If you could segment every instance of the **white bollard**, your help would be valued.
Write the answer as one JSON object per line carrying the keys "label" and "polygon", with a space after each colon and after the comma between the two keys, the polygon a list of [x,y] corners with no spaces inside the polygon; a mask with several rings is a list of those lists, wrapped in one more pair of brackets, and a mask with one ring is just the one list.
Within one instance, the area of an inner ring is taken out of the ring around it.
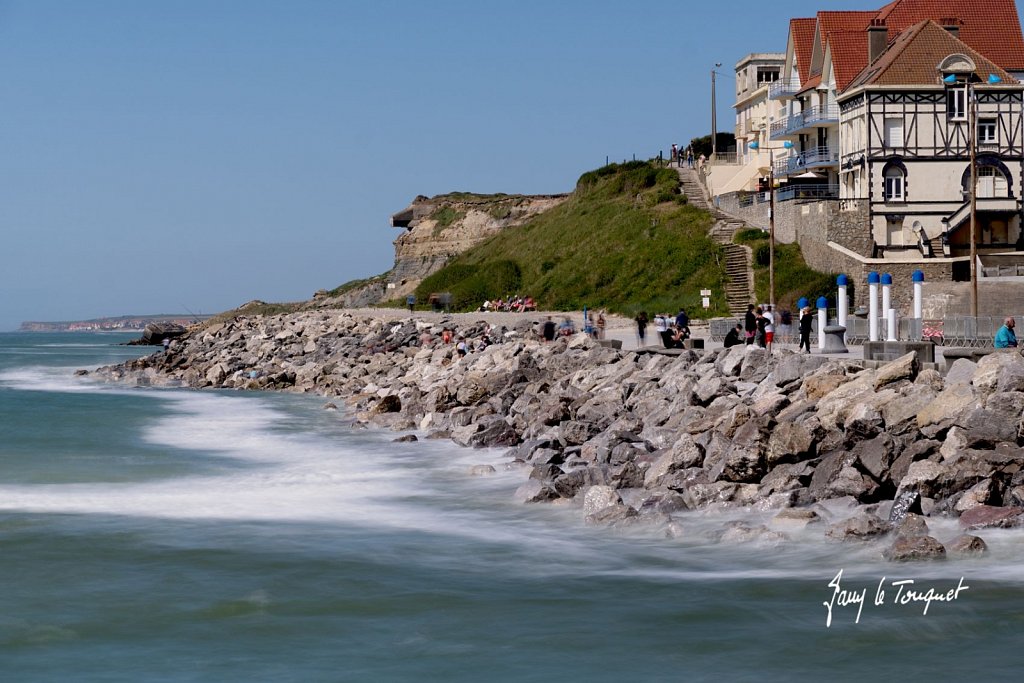
{"label": "white bollard", "polygon": [[878,325],[878,318],[879,314],[878,307],[878,289],[879,277],[878,273],[873,271],[868,274],[869,294],[869,341],[875,342],[879,340]]}
{"label": "white bollard", "polygon": [[893,342],[898,341],[896,331],[897,333],[897,317],[895,309],[889,308],[886,317],[887,325],[887,341]]}
{"label": "white bollard", "polygon": [[881,275],[880,281],[881,281],[882,302],[881,307],[881,315],[884,319],[888,320],[888,311],[892,308],[891,303],[892,275],[886,273]]}
{"label": "white bollard", "polygon": [[913,308],[913,317],[919,321],[923,319],[923,291],[924,275],[922,271],[916,269],[912,276],[914,297]]}
{"label": "white bollard", "polygon": [[848,293],[847,291],[848,281],[846,276],[841,274],[837,278],[838,291],[837,298],[837,321],[839,326],[847,327],[848,307]]}
{"label": "white bollard", "polygon": [[820,297],[817,301],[818,327],[818,346],[819,350],[824,350],[826,343],[826,337],[825,328],[827,325],[827,299]]}

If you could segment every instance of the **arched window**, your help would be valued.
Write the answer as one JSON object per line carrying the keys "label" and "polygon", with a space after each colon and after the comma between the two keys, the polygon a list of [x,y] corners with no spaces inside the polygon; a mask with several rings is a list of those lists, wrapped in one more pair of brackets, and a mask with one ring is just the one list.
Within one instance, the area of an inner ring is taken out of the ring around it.
{"label": "arched window", "polygon": [[901,202],[906,200],[906,178],[905,171],[898,165],[893,164],[888,166],[885,170],[883,175],[884,179],[884,198],[886,202]]}
{"label": "arched window", "polygon": [[[977,198],[1007,198],[1014,197],[1010,183],[1010,172],[1006,165],[999,159],[991,155],[983,155],[978,157],[976,162],[978,169],[978,177]],[[970,168],[969,164],[962,175],[962,189],[965,198],[969,196],[971,189],[971,179]]]}

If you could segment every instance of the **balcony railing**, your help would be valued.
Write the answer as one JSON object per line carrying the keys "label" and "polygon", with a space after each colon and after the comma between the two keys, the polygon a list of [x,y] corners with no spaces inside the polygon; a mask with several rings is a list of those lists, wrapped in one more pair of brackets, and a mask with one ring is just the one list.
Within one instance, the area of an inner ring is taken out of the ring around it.
{"label": "balcony railing", "polygon": [[787,81],[779,80],[774,83],[769,87],[768,94],[768,99],[780,99],[794,96],[800,89],[800,85],[794,80]]}
{"label": "balcony railing", "polygon": [[789,175],[816,168],[838,165],[839,161],[838,152],[826,146],[819,146],[795,155],[775,160],[774,170],[776,175]]}
{"label": "balcony railing", "polygon": [[809,185],[792,185],[781,189],[776,192],[776,201],[783,201],[807,199],[837,199],[839,194],[839,184],[817,184]]}
{"label": "balcony railing", "polygon": [[826,124],[838,123],[840,111],[838,105],[825,105],[823,106],[815,106],[810,108],[804,112],[804,126],[818,126]]}
{"label": "balcony railing", "polygon": [[769,129],[769,138],[773,140],[787,137],[787,129],[788,121],[787,117],[771,122]]}

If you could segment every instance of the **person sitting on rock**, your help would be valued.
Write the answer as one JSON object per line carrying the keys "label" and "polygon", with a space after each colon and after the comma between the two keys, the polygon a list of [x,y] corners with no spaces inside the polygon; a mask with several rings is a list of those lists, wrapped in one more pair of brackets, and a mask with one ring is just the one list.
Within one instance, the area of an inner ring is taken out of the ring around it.
{"label": "person sitting on rock", "polygon": [[743,333],[743,324],[737,323],[727,334],[724,339],[723,344],[724,348],[730,348],[733,346],[739,345],[743,343],[741,337]]}
{"label": "person sitting on rock", "polygon": [[566,317],[559,327],[559,334],[563,336],[570,336],[575,334],[575,328],[570,318]]}
{"label": "person sitting on rock", "polygon": [[468,348],[464,337],[460,335],[458,338],[458,341],[456,345],[456,351],[459,357],[463,357],[467,355],[468,351]]}
{"label": "person sitting on rock", "polygon": [[1014,330],[1015,326],[1015,318],[1009,317],[1004,320],[1004,325],[999,329],[995,335],[993,344],[995,348],[1016,348],[1018,345]]}

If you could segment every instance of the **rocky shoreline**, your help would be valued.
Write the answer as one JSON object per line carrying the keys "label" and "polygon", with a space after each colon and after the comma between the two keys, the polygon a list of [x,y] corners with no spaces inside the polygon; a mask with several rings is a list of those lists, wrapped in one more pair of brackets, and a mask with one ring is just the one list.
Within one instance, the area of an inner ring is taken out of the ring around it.
{"label": "rocky shoreline", "polygon": [[979,536],[967,533],[941,541],[930,534],[928,520],[957,520],[962,532],[1024,524],[1024,359],[1018,353],[994,353],[976,362],[958,359],[946,377],[921,366],[913,353],[877,369],[864,369],[854,361],[746,347],[682,352],[679,356],[608,349],[581,335],[542,344],[530,320],[491,330],[485,322],[458,322],[455,331],[472,343],[488,332],[493,344],[463,357],[439,339],[448,319],[422,320],[364,315],[343,311],[315,311],[268,317],[241,317],[193,331],[164,352],[95,371],[96,378],[147,386],[293,391],[343,399],[358,424],[372,424],[409,434],[402,438],[449,438],[463,447],[503,447],[531,473],[515,495],[524,502],[561,502],[579,505],[587,522],[621,528],[647,524],[673,537],[685,533],[676,516],[689,510],[748,510],[771,515],[770,524],[730,521],[717,537],[724,542],[778,543],[794,530],[817,529],[827,538],[843,541],[873,540],[890,560],[911,560],[983,553],[987,546]]}

